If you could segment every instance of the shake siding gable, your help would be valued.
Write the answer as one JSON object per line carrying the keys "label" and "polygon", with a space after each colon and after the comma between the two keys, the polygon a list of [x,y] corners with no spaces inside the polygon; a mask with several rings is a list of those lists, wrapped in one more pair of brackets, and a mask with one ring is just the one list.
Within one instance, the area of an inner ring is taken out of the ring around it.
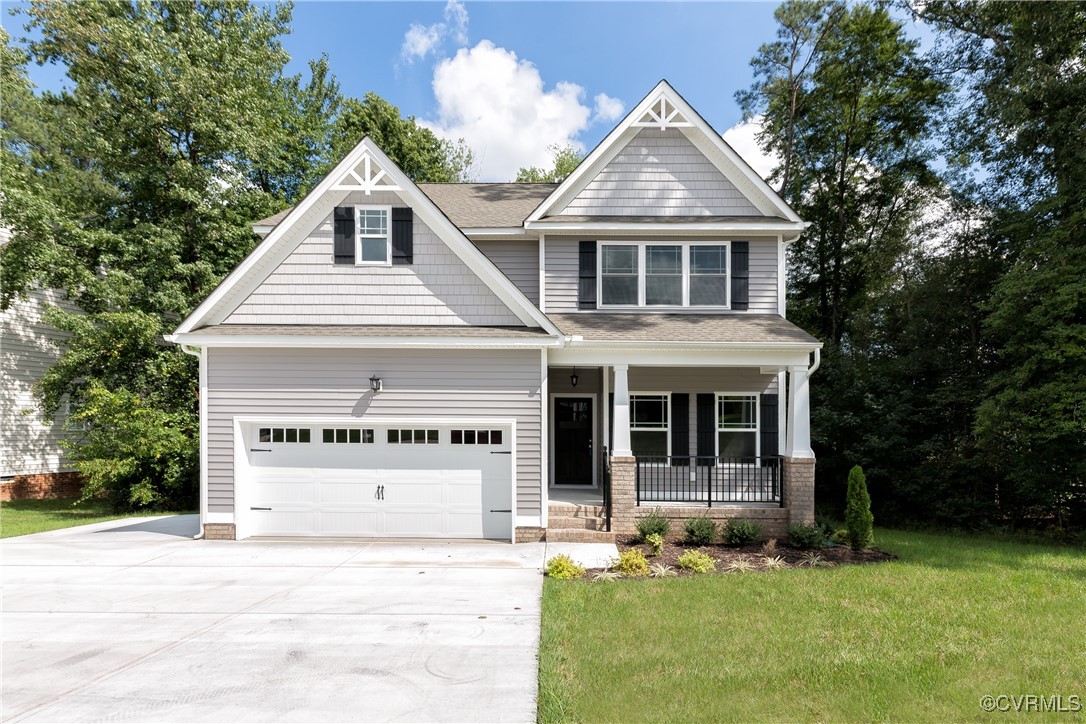
{"label": "shake siding gable", "polygon": [[[213,348],[208,350],[208,480],[209,512],[232,513],[234,503],[233,420],[235,416],[318,416],[351,418],[466,416],[515,418],[517,422],[517,515],[540,515],[541,425],[541,374],[539,350],[249,349]],[[369,391],[368,375],[376,373],[383,379],[384,390],[376,395]]]}
{"label": "shake siding gable", "polygon": [[[577,296],[579,267],[579,240],[575,237],[561,237],[548,235],[545,247],[545,287],[547,312],[578,312]],[[749,306],[747,312],[753,314],[778,314],[778,255],[778,239],[722,237],[749,241]],[[612,240],[621,240],[618,236]],[[673,239],[677,242],[685,239]],[[606,239],[597,235],[600,240]]]}
{"label": "shake siding gable", "polygon": [[[333,221],[330,213],[317,227],[223,323],[229,324],[466,325],[496,326],[501,325],[522,326],[520,319],[460,259],[433,231],[416,216],[413,226],[413,263],[387,267],[333,265]],[[360,192],[353,192],[339,205],[366,204],[402,207],[407,205],[394,192],[376,192],[368,196]]]}
{"label": "shake siding gable", "polygon": [[558,215],[650,215],[673,216],[702,215],[763,215],[678,129],[659,130],[648,128],[640,131]]}

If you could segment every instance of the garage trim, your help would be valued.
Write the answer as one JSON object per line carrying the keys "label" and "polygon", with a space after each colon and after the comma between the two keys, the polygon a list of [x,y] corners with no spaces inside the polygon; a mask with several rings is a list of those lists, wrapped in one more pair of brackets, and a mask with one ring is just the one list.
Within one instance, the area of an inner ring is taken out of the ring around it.
{"label": "garage trim", "polygon": [[261,423],[310,425],[343,424],[348,420],[351,425],[371,425],[376,426],[399,425],[476,426],[485,425],[508,426],[510,431],[510,446],[511,456],[510,475],[512,510],[510,517],[510,541],[515,544],[517,519],[517,464],[518,460],[516,419],[512,417],[444,416],[423,417],[371,416],[354,417],[350,416],[262,415],[233,416],[234,456],[234,512],[235,536],[237,540],[251,537],[245,513],[247,502],[248,486],[251,482],[251,471],[245,451],[243,425]]}

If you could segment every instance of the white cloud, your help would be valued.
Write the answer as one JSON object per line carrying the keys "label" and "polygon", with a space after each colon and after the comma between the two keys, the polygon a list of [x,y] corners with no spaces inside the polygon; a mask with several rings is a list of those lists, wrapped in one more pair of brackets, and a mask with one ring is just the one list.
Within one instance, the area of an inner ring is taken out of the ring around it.
{"label": "white cloud", "polygon": [[401,58],[409,64],[432,53],[436,53],[447,38],[451,38],[459,47],[467,43],[468,14],[464,5],[457,0],[448,0],[444,10],[445,21],[426,26],[413,22],[405,34],[401,50]]}
{"label": "white cloud", "polygon": [[761,130],[763,118],[759,115],[748,121],[742,121],[726,131],[723,135],[725,141],[764,179],[767,179],[779,160],[775,155],[767,154],[759,147],[756,137],[757,133]]}
{"label": "white cloud", "polygon": [[[438,106],[436,120],[425,124],[440,136],[451,139],[463,138],[474,151],[476,168],[482,180],[512,180],[521,166],[550,167],[552,161],[551,144],[572,145],[580,151],[584,147],[575,137],[590,125],[592,110],[581,102],[585,89],[573,83],[561,82],[546,91],[539,71],[531,62],[518,58],[515,53],[484,40],[471,48],[462,48],[452,57],[440,61],[434,70],[433,87]],[[613,112],[613,100],[601,94],[607,101],[603,105]]]}
{"label": "white cloud", "polygon": [[620,118],[623,114],[625,110],[624,103],[619,99],[611,97],[604,93],[599,93],[594,97],[595,107],[595,115],[594,120],[605,121],[614,121]]}

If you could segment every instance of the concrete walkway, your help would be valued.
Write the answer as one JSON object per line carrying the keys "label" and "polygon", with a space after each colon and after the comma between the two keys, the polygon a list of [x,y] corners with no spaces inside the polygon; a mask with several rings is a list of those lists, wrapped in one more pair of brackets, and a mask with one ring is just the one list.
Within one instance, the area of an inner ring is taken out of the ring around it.
{"label": "concrete walkway", "polygon": [[[546,544],[330,541],[250,542],[191,541],[197,527],[195,515],[121,520],[2,541],[3,614],[2,717],[3,721],[535,721],[541,582],[539,570],[548,556]],[[589,565],[615,552],[591,547],[571,551]]]}

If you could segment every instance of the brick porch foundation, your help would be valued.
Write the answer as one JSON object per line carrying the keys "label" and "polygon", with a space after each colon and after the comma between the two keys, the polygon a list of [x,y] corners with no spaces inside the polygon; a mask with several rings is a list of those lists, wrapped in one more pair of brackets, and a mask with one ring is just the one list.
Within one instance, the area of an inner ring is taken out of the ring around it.
{"label": "brick porch foundation", "polygon": [[38,500],[68,498],[76,498],[82,494],[83,480],[78,472],[55,472],[38,474],[16,475],[10,480],[3,481],[0,485],[0,501],[27,500]]}
{"label": "brick porch foundation", "polygon": [[636,499],[636,459],[632,457],[611,457],[612,531],[620,535],[635,534],[637,519],[657,507],[661,514],[672,522],[672,532],[679,532],[682,522],[689,518],[707,516],[718,522],[736,518],[747,518],[761,525],[763,538],[784,538],[791,523],[812,523],[814,518],[814,459],[784,458],[782,470],[784,497],[784,507],[744,506],[680,506],[650,503],[638,507]]}
{"label": "brick porch foundation", "polygon": [[215,523],[206,523],[204,526],[204,540],[236,540],[235,528],[235,524]]}

